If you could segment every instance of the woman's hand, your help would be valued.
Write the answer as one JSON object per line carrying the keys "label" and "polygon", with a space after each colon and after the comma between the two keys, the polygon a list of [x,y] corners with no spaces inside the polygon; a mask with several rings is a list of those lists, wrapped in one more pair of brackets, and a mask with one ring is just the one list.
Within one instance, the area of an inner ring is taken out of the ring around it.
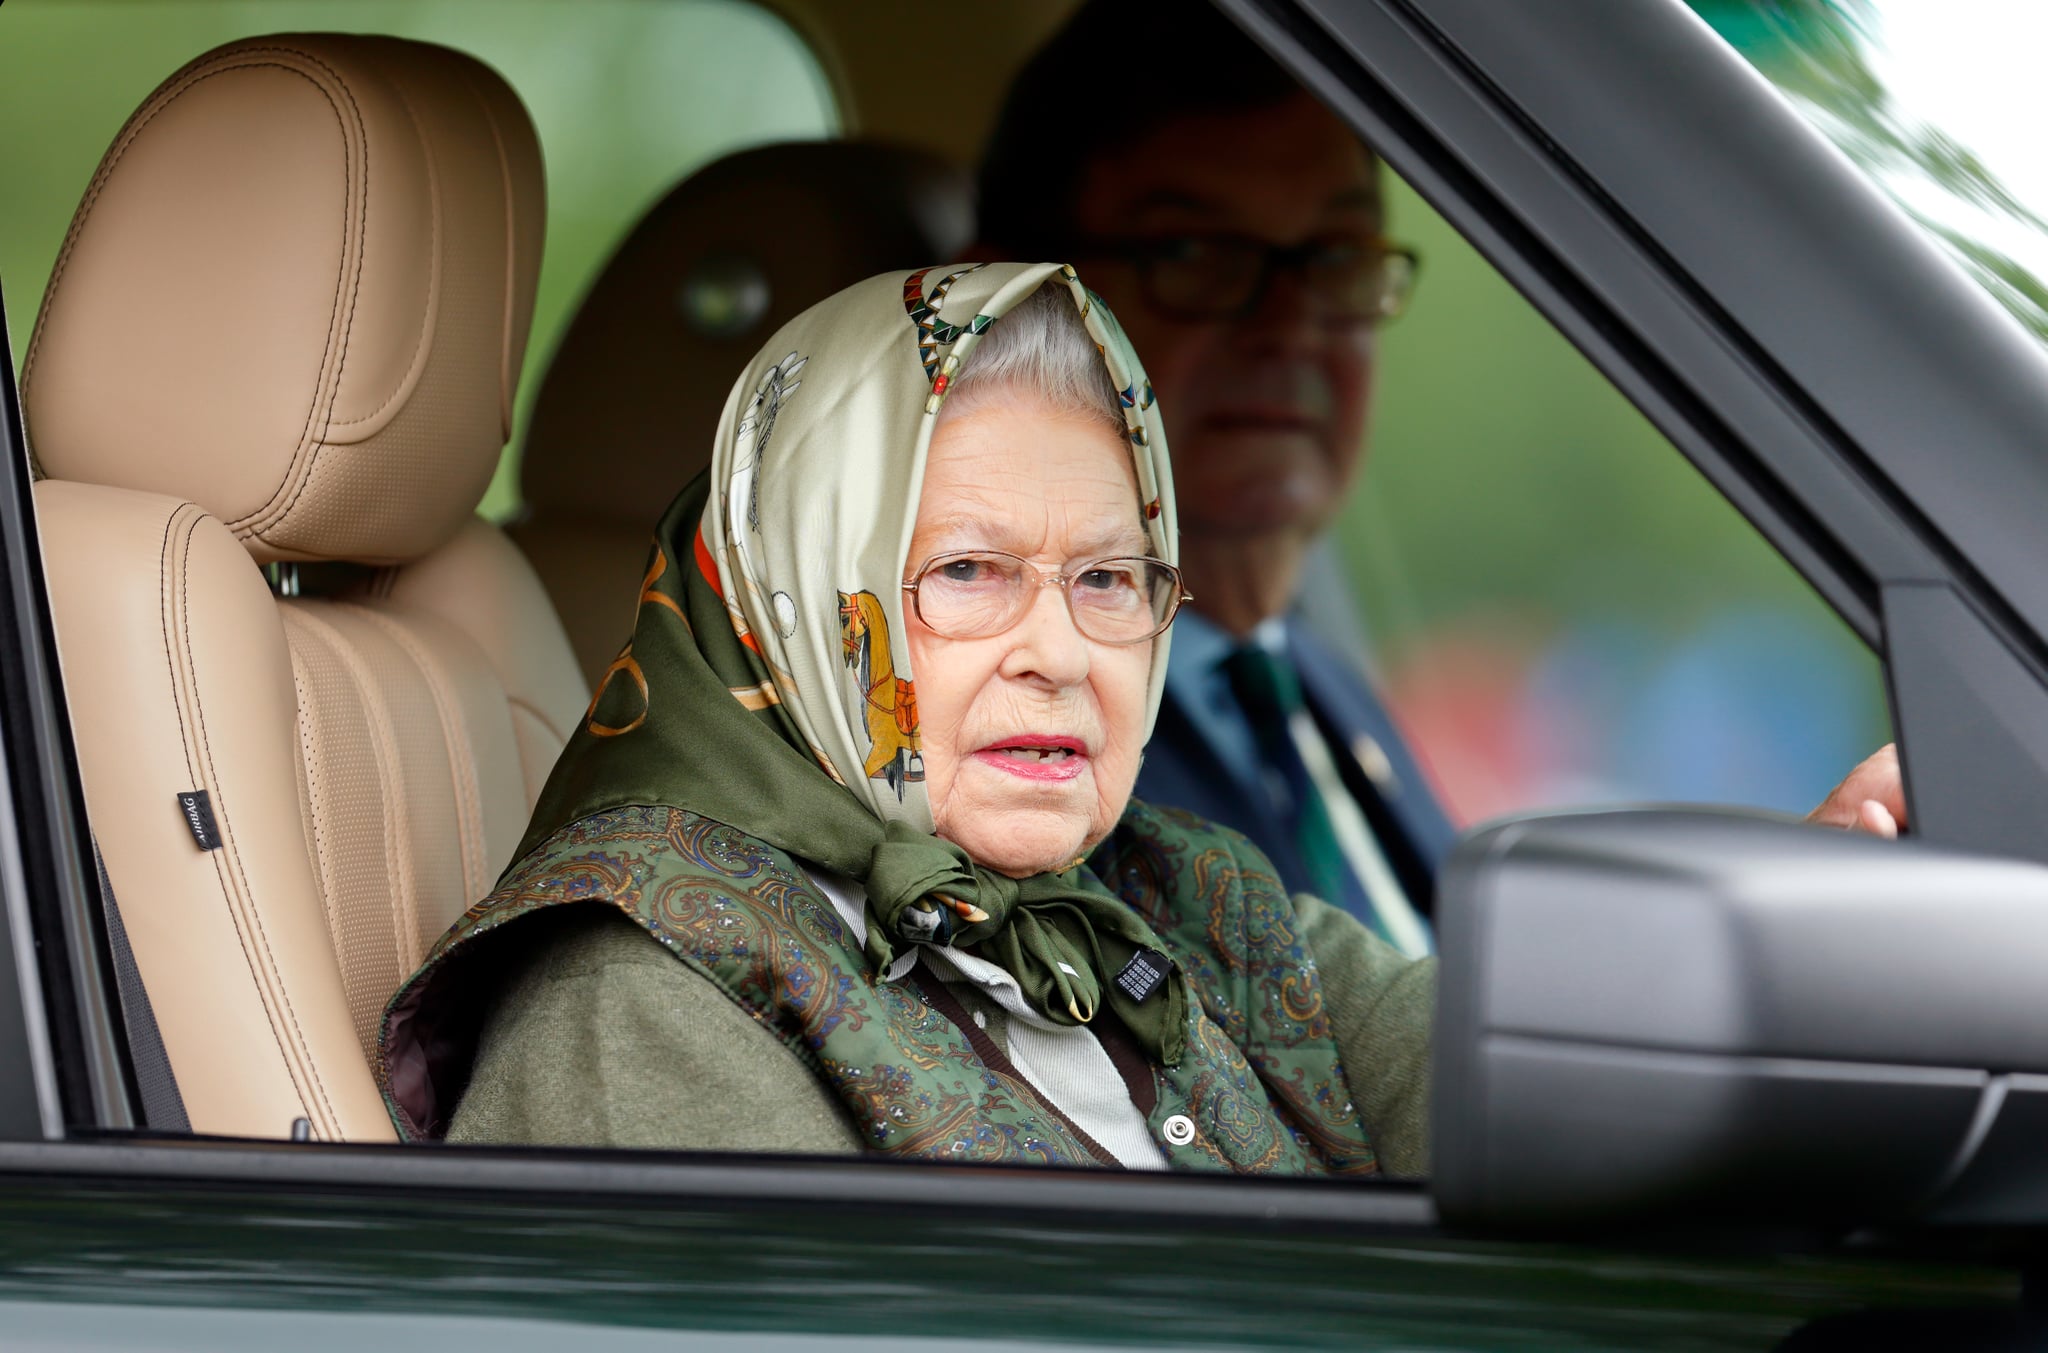
{"label": "woman's hand", "polygon": [[1851,830],[1860,830],[1887,839],[1895,839],[1907,821],[1902,778],[1895,744],[1887,744],[1855,767],[1849,774],[1808,817],[1808,822]]}

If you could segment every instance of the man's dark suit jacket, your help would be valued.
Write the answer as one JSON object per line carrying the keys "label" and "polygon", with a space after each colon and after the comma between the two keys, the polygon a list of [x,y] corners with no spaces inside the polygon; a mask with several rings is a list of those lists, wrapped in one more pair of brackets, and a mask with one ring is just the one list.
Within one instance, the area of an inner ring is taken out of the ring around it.
{"label": "man's dark suit jacket", "polygon": [[[1388,713],[1363,677],[1347,662],[1296,625],[1287,625],[1287,650],[1298,672],[1309,708],[1328,741],[1339,770],[1372,825],[1380,845],[1418,910],[1427,915],[1432,907],[1436,873],[1457,834]],[[1294,839],[1293,829],[1258,788],[1258,767],[1229,767],[1202,731],[1197,713],[1186,708],[1169,684],[1134,793],[1146,802],[1182,808],[1241,831],[1269,857],[1292,891],[1314,891]],[[1385,762],[1371,754],[1376,745]]]}

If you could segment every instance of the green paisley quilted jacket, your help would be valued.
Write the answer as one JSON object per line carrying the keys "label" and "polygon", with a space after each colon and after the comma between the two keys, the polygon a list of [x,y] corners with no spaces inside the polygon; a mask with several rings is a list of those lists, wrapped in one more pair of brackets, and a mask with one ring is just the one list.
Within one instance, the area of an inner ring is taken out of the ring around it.
{"label": "green paisley quilted jacket", "polygon": [[[922,965],[895,983],[869,969],[859,941],[795,859],[730,827],[675,808],[634,806],[585,817],[542,841],[439,941],[385,1013],[379,1067],[392,1117],[405,1137],[803,1152],[865,1151],[951,1161],[1107,1165],[1115,1161],[1017,1072],[973,991],[936,982]],[[1170,1167],[1255,1173],[1416,1175],[1426,1172],[1427,1060],[1434,962],[1405,960],[1345,914],[1308,897],[1288,898],[1264,857],[1239,835],[1186,814],[1133,803],[1089,869],[1151,927],[1196,994],[1179,1065],[1152,1065],[1112,1017],[1093,1026]]]}

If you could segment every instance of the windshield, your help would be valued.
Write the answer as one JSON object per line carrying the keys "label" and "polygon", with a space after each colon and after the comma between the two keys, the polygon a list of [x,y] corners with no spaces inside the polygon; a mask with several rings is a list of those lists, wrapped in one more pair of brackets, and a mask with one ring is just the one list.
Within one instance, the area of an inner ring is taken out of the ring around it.
{"label": "windshield", "polygon": [[2034,88],[2042,42],[2048,38],[2048,11],[2035,0],[1689,0],[1694,10],[1791,99],[1801,112],[2037,336],[2048,340],[2048,205],[2048,158],[2039,151]]}

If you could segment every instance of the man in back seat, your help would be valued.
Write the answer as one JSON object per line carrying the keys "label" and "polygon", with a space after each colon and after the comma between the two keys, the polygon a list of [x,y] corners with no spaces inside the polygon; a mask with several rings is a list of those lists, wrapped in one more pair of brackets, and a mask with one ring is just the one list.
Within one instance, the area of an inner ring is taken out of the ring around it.
{"label": "man in back seat", "polygon": [[[1393,723],[1361,675],[1290,616],[1314,545],[1335,514],[1362,463],[1377,325],[1405,302],[1413,261],[1384,237],[1377,160],[1355,134],[1214,10],[1162,0],[1092,0],[1028,65],[1012,87],[980,170],[981,232],[987,255],[1074,261],[1117,313],[1147,363],[1164,417],[1179,488],[1184,572],[1194,600],[1176,628],[1164,705],[1137,789],[1139,798],[1185,807],[1241,830],[1269,855],[1291,888],[1338,901],[1407,953],[1427,952],[1431,879],[1455,834]],[[1068,74],[1136,35],[1144,34],[1152,59],[1122,66],[1087,102],[1072,98]]]}
{"label": "man in back seat", "polygon": [[[1183,0],[1090,0],[1025,68],[1011,88],[980,169],[980,257],[1061,259],[1076,264],[1117,314],[1152,374],[1179,488],[1182,565],[1193,601],[1177,622],[1164,700],[1136,794],[1240,829],[1270,857],[1288,886],[1340,903],[1405,953],[1426,953],[1433,877],[1455,834],[1392,721],[1361,673],[1319,641],[1293,615],[1316,542],[1336,513],[1362,465],[1378,323],[1400,312],[1413,279],[1414,256],[1385,237],[1378,162],[1369,147],[1220,14]],[[1901,813],[1895,759],[1886,748],[1838,790],[1815,819],[1852,826],[1873,794],[1893,806],[1865,820],[1874,830]],[[1113,70],[1076,99],[1074,71]],[[1108,57],[1142,39],[1146,60],[1111,62]]]}

